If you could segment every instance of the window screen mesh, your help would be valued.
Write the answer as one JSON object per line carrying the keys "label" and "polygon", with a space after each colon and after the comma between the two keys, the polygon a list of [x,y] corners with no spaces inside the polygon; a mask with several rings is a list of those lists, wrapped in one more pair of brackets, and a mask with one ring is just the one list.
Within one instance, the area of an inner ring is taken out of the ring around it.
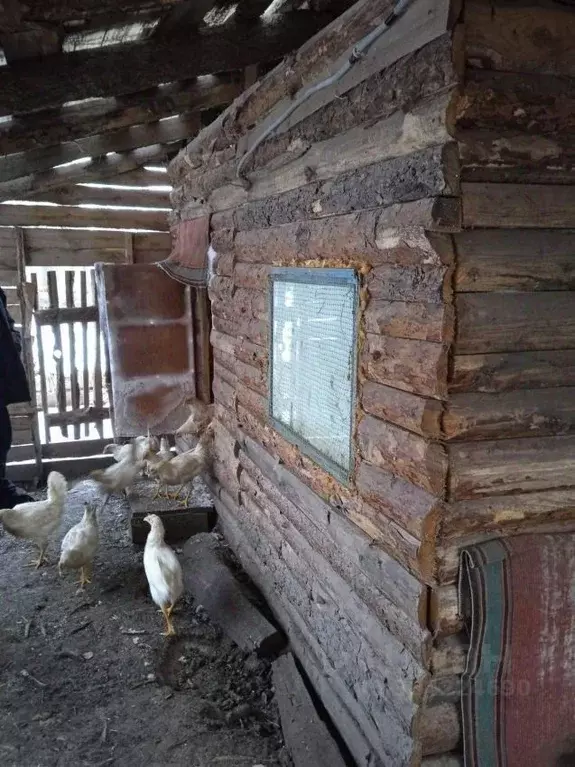
{"label": "window screen mesh", "polygon": [[270,400],[271,416],[281,430],[287,430],[287,436],[300,443],[301,447],[334,473],[347,475],[351,467],[351,438],[355,382],[355,321],[357,298],[356,278],[353,270],[296,270],[276,270],[272,275],[271,395]]}

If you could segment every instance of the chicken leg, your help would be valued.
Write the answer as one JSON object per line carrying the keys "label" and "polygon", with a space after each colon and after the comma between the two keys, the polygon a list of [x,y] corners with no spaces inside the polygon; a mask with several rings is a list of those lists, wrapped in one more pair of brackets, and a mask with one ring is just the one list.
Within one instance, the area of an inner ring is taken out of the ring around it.
{"label": "chicken leg", "polygon": [[166,631],[162,633],[162,636],[168,637],[169,636],[175,636],[176,634],[173,624],[171,620],[171,614],[173,609],[173,605],[169,605],[166,607],[162,605],[162,612],[164,616],[166,623]]}
{"label": "chicken leg", "polygon": [[39,550],[39,555],[37,560],[31,560],[28,566],[37,569],[44,563],[48,564],[45,556],[45,552],[47,547],[46,543],[38,546]]}
{"label": "chicken leg", "polygon": [[91,583],[91,576],[92,574],[90,565],[80,567],[80,580],[77,582],[80,586],[80,590],[84,589],[85,585]]}

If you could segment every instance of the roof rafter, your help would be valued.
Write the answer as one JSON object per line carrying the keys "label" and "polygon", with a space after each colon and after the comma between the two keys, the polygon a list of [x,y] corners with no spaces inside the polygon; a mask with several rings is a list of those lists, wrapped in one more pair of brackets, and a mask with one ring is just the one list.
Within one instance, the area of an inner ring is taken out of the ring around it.
{"label": "roof rafter", "polygon": [[250,25],[229,22],[219,27],[202,31],[190,39],[167,43],[162,40],[150,40],[144,43],[77,52],[23,61],[12,66],[0,68],[0,114],[11,114],[58,106],[67,101],[97,96],[116,96],[145,89],[164,82],[240,68],[274,59],[298,47],[338,13],[315,14],[304,10],[276,17],[273,22]]}

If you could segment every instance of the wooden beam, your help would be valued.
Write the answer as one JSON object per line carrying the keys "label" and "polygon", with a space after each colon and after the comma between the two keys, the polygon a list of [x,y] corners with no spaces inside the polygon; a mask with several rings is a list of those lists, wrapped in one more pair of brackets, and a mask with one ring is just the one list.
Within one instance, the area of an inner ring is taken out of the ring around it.
{"label": "wooden beam", "polygon": [[27,197],[34,193],[61,186],[68,183],[77,183],[94,181],[115,176],[120,173],[130,171],[150,163],[164,160],[168,151],[166,147],[159,145],[153,145],[128,152],[93,159],[85,164],[76,164],[28,175],[20,178],[5,182],[0,182],[0,200],[6,200]]}
{"label": "wooden beam", "polygon": [[507,228],[553,228],[564,229],[575,228],[575,187],[564,185],[552,186],[537,184],[462,183],[461,187],[462,197],[463,223],[464,227]]}
{"label": "wooden beam", "polygon": [[161,43],[157,41],[56,55],[38,60],[29,60],[11,67],[5,67],[0,73],[0,114],[11,114],[58,106],[68,101],[98,96],[115,96],[142,90],[166,82],[233,69],[244,68],[250,64],[274,60],[289,51],[296,49],[334,17],[331,13],[317,14],[302,11],[283,15],[273,22],[250,26],[231,22],[216,28],[208,29],[190,39],[176,43]]}
{"label": "wooden beam", "polygon": [[61,144],[56,146],[33,149],[23,153],[13,154],[0,158],[0,178],[5,181],[25,176],[85,157],[99,157],[111,152],[122,152],[158,144],[169,144],[176,141],[188,140],[194,137],[200,129],[201,125],[199,111],[176,116],[153,123],[138,125]]}
{"label": "wooden beam", "polygon": [[63,205],[95,204],[109,206],[146,207],[158,207],[167,208],[171,207],[169,192],[160,192],[152,190],[136,190],[116,188],[112,186],[102,187],[91,187],[78,185],[63,187],[54,189],[34,195],[30,198],[35,201],[45,201]]}
{"label": "wooden beam", "polygon": [[13,115],[11,120],[0,124],[0,153],[7,154],[25,151],[41,146],[50,146],[97,134],[158,120],[183,112],[199,111],[229,104],[242,92],[241,73],[232,73],[208,78],[190,79],[115,98],[89,100],[55,109],[42,110],[29,115]]}
{"label": "wooden beam", "polygon": [[41,325],[45,324],[82,322],[91,321],[96,321],[98,318],[98,310],[96,306],[89,306],[85,307],[67,307],[55,309],[50,309],[40,310],[35,312],[35,319],[37,324]]}
{"label": "wooden beam", "polygon": [[159,13],[179,4],[182,0],[148,0],[144,3],[140,0],[68,0],[64,3],[54,0],[26,0],[25,7],[22,11],[22,18],[56,23],[77,22],[92,19],[101,25],[114,13],[125,15],[141,13],[143,5],[150,12]]}
{"label": "wooden beam", "polygon": [[210,11],[216,3],[216,0],[184,0],[169,10],[161,20],[154,33],[154,39],[160,39],[170,37],[173,39],[188,34],[199,27],[206,13]]}
{"label": "wooden beam", "polygon": [[0,226],[42,226],[75,227],[93,227],[127,229],[137,229],[155,231],[165,231],[169,229],[166,211],[153,209],[145,210],[121,210],[110,208],[85,208],[69,206],[0,205]]}

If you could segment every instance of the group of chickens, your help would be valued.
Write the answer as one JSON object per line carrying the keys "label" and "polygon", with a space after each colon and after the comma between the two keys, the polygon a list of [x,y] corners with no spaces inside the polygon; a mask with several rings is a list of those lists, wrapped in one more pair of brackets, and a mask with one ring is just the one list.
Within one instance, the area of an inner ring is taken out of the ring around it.
{"label": "group of chickens", "polygon": [[[167,441],[162,439],[159,446],[154,436],[137,437],[125,445],[110,444],[107,451],[112,453],[116,462],[106,469],[92,472],[91,475],[107,493],[104,506],[112,493],[126,491],[144,471],[158,482],[156,497],[163,488],[168,498],[178,499],[185,485],[206,469],[210,458],[213,432],[211,407],[193,400],[190,405],[190,416],[175,434],[185,440],[189,437],[200,437],[194,448],[173,454]],[[6,531],[16,537],[31,540],[39,549],[39,557],[31,563],[38,569],[45,560],[45,553],[49,541],[59,528],[67,495],[67,481],[61,473],[52,470],[47,479],[47,500],[18,504],[12,509],[0,509],[0,521]],[[164,541],[164,525],[157,514],[148,514],[144,519],[150,526],[143,557],[145,571],[153,601],[161,608],[166,624],[165,637],[175,633],[171,617],[172,609],[183,593],[183,575],[181,566],[174,552]],[[80,570],[80,588],[91,582],[92,565],[99,543],[96,504],[86,503],[81,521],[69,529],[62,541],[58,569],[61,576],[63,569]],[[170,495],[167,486],[179,486],[176,495]]]}

